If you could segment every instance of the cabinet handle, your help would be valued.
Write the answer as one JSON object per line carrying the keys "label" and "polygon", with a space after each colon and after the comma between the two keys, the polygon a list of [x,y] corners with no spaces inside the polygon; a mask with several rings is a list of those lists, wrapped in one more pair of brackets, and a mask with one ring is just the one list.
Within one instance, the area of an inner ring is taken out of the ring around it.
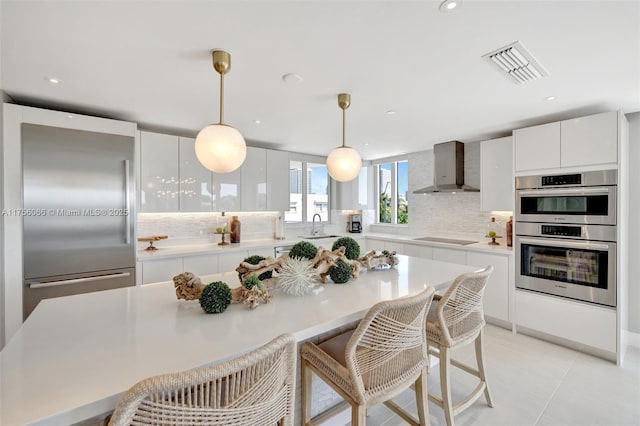
{"label": "cabinet handle", "polygon": [[130,245],[130,227],[131,221],[130,200],[130,185],[129,164],[129,160],[124,160],[125,184],[125,207],[126,211],[125,220],[124,240],[126,245]]}
{"label": "cabinet handle", "polygon": [[555,189],[526,191],[519,190],[518,192],[520,196],[542,196],[547,195],[558,196],[562,196],[570,194],[572,195],[587,194],[609,194],[609,187],[595,187],[593,188],[559,188]]}
{"label": "cabinet handle", "polygon": [[81,283],[98,281],[112,279],[116,278],[127,277],[131,275],[129,272],[125,272],[121,273],[117,273],[90,277],[64,280],[47,282],[31,282],[28,284],[29,288],[40,288],[51,287],[74,284]]}

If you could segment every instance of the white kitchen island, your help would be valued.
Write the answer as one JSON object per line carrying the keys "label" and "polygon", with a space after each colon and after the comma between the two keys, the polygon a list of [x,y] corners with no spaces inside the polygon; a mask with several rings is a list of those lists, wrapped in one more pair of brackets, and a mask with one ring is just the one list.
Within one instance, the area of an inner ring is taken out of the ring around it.
{"label": "white kitchen island", "polygon": [[[197,302],[177,301],[172,281],[46,300],[41,303],[0,353],[0,423],[4,426],[30,424],[70,424],[95,416],[113,409],[122,393],[139,380],[153,375],[189,369],[230,359],[259,346],[283,333],[293,333],[299,342],[345,325],[361,318],[368,308],[377,302],[416,294],[428,286],[444,289],[459,274],[475,270],[485,265],[467,266],[399,255],[400,264],[391,269],[367,271],[343,285],[329,283],[302,297],[292,297],[274,289],[272,302],[252,310],[241,304],[233,304],[222,314],[205,314]],[[233,287],[240,285],[236,272],[204,276],[203,283],[221,279]]]}

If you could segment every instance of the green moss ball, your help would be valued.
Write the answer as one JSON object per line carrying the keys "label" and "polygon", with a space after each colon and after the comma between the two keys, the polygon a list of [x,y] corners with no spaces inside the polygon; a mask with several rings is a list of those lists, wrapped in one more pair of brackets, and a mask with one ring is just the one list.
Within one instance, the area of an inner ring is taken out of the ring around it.
{"label": "green moss ball", "polygon": [[329,271],[329,275],[334,283],[339,284],[347,283],[351,277],[351,273],[352,271],[350,266],[342,260],[338,260],[336,263],[336,266],[332,266]]}
{"label": "green moss ball", "polygon": [[289,253],[289,257],[293,258],[297,258],[312,259],[316,256],[317,252],[317,247],[311,243],[307,241],[302,241],[295,244],[291,249]]}
{"label": "green moss ball", "polygon": [[232,293],[228,285],[225,282],[217,281],[211,283],[204,287],[199,299],[201,307],[207,314],[216,313],[220,313],[224,312],[231,302]]}
{"label": "green moss ball", "polygon": [[[259,263],[263,260],[265,260],[265,257],[258,255],[252,255],[247,257],[242,261],[253,265],[257,265]],[[267,279],[272,278],[272,271],[268,271],[259,275],[259,277],[258,277],[260,281]],[[240,273],[238,275],[239,279],[242,283],[242,277]]]}
{"label": "green moss ball", "polygon": [[350,260],[357,260],[360,256],[360,247],[357,241],[350,237],[341,237],[334,242],[332,247],[332,251],[333,251],[343,246],[346,248],[345,256]]}

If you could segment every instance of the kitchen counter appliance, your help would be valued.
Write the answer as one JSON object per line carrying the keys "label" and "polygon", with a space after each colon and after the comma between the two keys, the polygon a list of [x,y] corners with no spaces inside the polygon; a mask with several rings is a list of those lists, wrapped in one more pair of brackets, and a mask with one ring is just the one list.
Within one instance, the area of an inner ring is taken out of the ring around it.
{"label": "kitchen counter appliance", "polygon": [[25,320],[42,299],[135,285],[135,243],[134,234],[135,206],[135,187],[133,172],[134,137],[60,128],[22,123],[23,175],[23,224],[23,316]]}
{"label": "kitchen counter appliance", "polygon": [[347,227],[347,231],[351,233],[361,233],[362,231],[362,218],[361,214],[351,214],[348,216]]}
{"label": "kitchen counter appliance", "polygon": [[515,232],[516,288],[524,289],[612,307],[616,307],[617,275],[616,212],[617,174],[614,170],[561,175],[516,177],[516,220]]}

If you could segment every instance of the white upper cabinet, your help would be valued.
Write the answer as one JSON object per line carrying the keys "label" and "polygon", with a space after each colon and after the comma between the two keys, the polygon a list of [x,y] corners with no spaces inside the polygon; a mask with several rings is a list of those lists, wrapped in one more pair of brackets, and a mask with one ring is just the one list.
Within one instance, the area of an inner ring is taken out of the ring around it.
{"label": "white upper cabinet", "polygon": [[552,123],[515,130],[513,133],[515,154],[515,166],[514,168],[516,172],[523,171],[557,168],[561,166],[560,159],[560,122]]}
{"label": "white upper cabinet", "polygon": [[178,137],[174,136],[142,131],[140,135],[140,204],[142,212],[174,212],[179,210],[179,196]]}
{"label": "white upper cabinet", "polygon": [[514,206],[513,149],[512,136],[501,138],[481,142],[481,189],[480,187],[481,207],[481,211],[513,211]]}
{"label": "white upper cabinet", "polygon": [[277,211],[281,212],[288,211],[290,207],[290,184],[289,180],[290,172],[290,164],[289,153],[284,151],[266,150],[267,190],[267,203],[266,210],[271,211]]}
{"label": "white upper cabinet", "polygon": [[247,147],[247,153],[246,158],[240,169],[241,171],[241,203],[242,211],[265,211],[267,204],[267,184],[266,161],[266,150],[261,148]]}
{"label": "white upper cabinet", "polygon": [[179,170],[180,178],[179,182],[180,198],[179,196],[180,203],[179,207],[181,212],[208,212],[212,211],[212,173],[201,164],[196,156],[194,147],[195,139],[191,138],[179,137]]}
{"label": "white upper cabinet", "polygon": [[607,165],[615,165],[618,160],[618,112],[607,112],[543,125],[520,129],[514,131],[515,161],[515,172],[556,168]]}
{"label": "white upper cabinet", "polygon": [[223,174],[213,173],[212,174],[213,211],[219,212],[224,211],[229,211],[234,212],[241,211],[240,197],[241,187],[241,167],[232,172]]}
{"label": "white upper cabinet", "polygon": [[569,120],[561,121],[561,166],[563,167],[617,163],[618,129],[618,112],[608,112]]}

